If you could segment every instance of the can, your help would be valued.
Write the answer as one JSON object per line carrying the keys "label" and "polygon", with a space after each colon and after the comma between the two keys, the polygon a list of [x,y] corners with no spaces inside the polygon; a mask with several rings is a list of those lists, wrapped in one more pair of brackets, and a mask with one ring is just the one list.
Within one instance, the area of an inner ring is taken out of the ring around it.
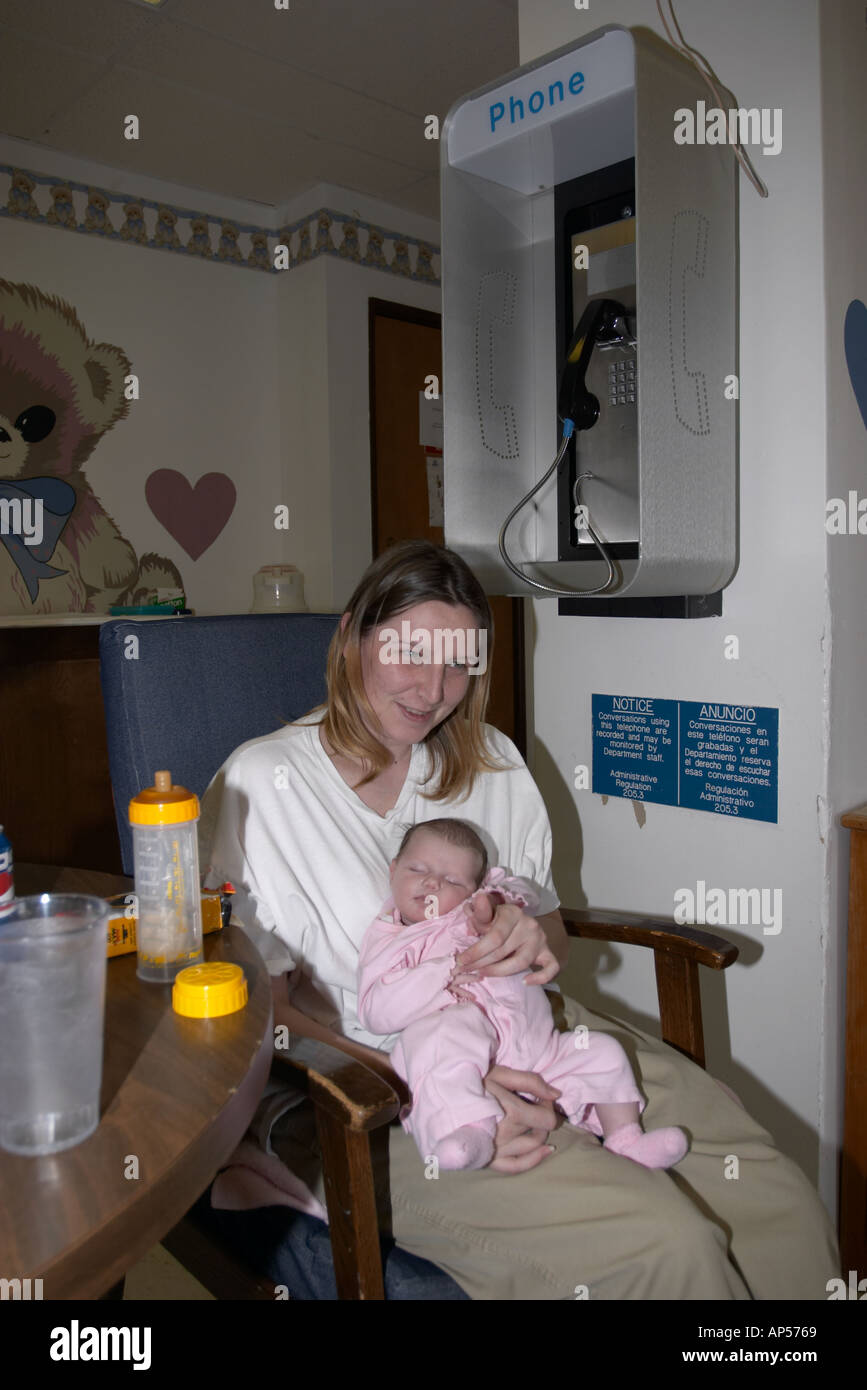
{"label": "can", "polygon": [[7,916],[15,907],[15,897],[13,875],[13,860],[12,847],[8,839],[3,832],[3,826],[0,824],[0,918]]}

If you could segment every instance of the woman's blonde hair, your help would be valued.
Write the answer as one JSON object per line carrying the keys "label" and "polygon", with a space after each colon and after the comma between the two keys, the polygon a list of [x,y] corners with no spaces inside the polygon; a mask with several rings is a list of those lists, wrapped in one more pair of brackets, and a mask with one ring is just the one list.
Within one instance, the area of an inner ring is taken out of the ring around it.
{"label": "woman's blonde hair", "polygon": [[426,782],[439,771],[436,789],[422,794],[430,800],[444,800],[470,793],[479,772],[507,770],[509,765],[494,762],[488,752],[482,726],[489,698],[494,637],[492,614],[484,591],[464,560],[451,550],[425,540],[399,542],[381,554],[365,571],[347,604],[348,621],[336,631],[329,647],[326,673],[327,703],[316,707],[325,711],[321,724],[331,749],[343,757],[362,760],[369,769],[356,786],[363,786],[384,771],[393,761],[391,754],[367,728],[361,717],[362,709],[372,729],[379,723],[364,689],[360,641],[377,627],[412,607],[432,600],[469,608],[486,636],[486,670],[469,678],[467,692],[451,714],[423,739],[432,757]]}

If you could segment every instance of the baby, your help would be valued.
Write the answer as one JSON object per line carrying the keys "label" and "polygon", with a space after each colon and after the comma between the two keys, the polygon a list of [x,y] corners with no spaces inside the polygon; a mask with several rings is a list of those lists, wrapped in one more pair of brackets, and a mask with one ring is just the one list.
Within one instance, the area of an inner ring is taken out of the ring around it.
{"label": "baby", "polygon": [[468,979],[457,963],[457,956],[480,940],[466,913],[477,891],[489,892],[534,912],[540,900],[528,881],[508,877],[503,867],[489,870],[485,845],[467,822],[444,817],[408,828],[390,868],[392,894],[365,935],[359,956],[358,1017],[364,1027],[376,1034],[402,1033],[391,1054],[392,1067],[409,1085],[413,1103],[400,1114],[404,1129],[414,1137],[423,1157],[435,1157],[443,1169],[480,1168],[491,1162],[501,1106],[484,1088],[484,1078],[494,1063],[535,1072],[562,1093],[557,1103],[569,1122],[602,1137],[606,1148],[650,1168],[669,1168],[683,1159],[689,1144],[680,1128],[662,1128],[645,1134],[637,1121],[644,1104],[622,1046],[610,1035],[584,1030],[564,1034],[557,1031],[544,988],[524,984],[531,972]]}

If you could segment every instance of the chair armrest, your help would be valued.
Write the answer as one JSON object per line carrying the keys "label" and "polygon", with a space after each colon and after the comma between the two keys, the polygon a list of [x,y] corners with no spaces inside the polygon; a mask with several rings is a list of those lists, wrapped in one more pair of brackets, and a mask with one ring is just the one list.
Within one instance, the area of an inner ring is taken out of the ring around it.
{"label": "chair armrest", "polygon": [[676,924],[671,919],[650,917],[640,914],[587,910],[559,908],[568,935],[645,946],[653,949],[662,1039],[702,1067],[706,1066],[698,966],[703,964],[714,970],[724,970],[737,959],[739,949],[725,939],[695,927]]}
{"label": "chair armrest", "polygon": [[353,1131],[366,1132],[388,1123],[397,1116],[400,1108],[399,1098],[387,1081],[362,1062],[328,1043],[305,1037],[294,1038],[291,1049],[275,1051],[272,1070],[281,1073],[287,1082],[308,1093],[316,1106]]}
{"label": "chair armrest", "polygon": [[657,951],[669,952],[716,970],[725,969],[737,959],[739,952],[737,947],[724,938],[695,927],[674,923],[671,919],[655,918],[642,914],[593,909],[579,910],[560,907],[560,911],[568,935],[645,946]]}

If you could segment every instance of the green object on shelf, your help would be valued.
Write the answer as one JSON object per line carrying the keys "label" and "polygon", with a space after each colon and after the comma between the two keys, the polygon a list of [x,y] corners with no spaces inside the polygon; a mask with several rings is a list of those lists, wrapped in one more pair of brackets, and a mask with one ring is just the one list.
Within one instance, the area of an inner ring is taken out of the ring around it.
{"label": "green object on shelf", "polygon": [[170,604],[155,604],[151,605],[129,606],[111,605],[109,611],[112,616],[147,615],[159,615],[168,616],[179,615],[190,611],[185,609],[180,609]]}

